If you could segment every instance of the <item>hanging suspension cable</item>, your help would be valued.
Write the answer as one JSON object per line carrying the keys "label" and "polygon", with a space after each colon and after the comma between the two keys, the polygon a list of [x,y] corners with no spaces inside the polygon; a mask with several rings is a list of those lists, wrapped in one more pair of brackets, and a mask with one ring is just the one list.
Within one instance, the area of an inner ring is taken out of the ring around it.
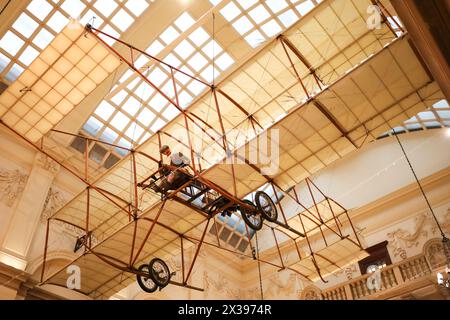
{"label": "hanging suspension cable", "polygon": [[263,291],[262,279],[260,263],[259,256],[259,250],[258,239],[257,232],[255,232],[256,244],[256,255],[258,266],[259,280],[260,290],[261,300],[264,300]]}
{"label": "hanging suspension cable", "polygon": [[397,141],[400,146],[403,153],[411,171],[412,172],[422,194],[432,215],[442,236],[442,241],[444,252],[445,255],[447,260],[447,264],[449,264],[450,262],[450,240],[448,239],[443,231],[431,205],[427,197],[419,180],[403,146],[398,136],[392,128],[391,128]]}
{"label": "hanging suspension cable", "polygon": [[422,194],[433,217],[436,222],[437,225],[442,236],[445,237],[445,235],[436,217],[433,209],[426,195],[420,182],[405,150],[403,146],[403,145],[398,137],[398,135],[394,131],[394,135],[403,153],[411,171]]}

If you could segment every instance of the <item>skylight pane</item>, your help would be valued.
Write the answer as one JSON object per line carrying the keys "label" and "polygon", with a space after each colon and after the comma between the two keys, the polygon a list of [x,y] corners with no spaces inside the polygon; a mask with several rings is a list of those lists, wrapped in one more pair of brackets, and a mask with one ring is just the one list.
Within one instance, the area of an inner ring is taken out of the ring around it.
{"label": "skylight pane", "polygon": [[127,88],[131,91],[133,91],[135,86],[137,85],[140,80],[140,79],[141,78],[136,76],[127,86]]}
{"label": "skylight pane", "polygon": [[14,64],[6,75],[5,77],[8,81],[12,82],[16,80],[24,70],[22,67],[17,64]]}
{"label": "skylight pane", "polygon": [[211,37],[209,35],[202,27],[200,27],[197,29],[189,35],[189,38],[195,45],[200,46]]}
{"label": "skylight pane", "polygon": [[84,10],[85,6],[81,1],[77,0],[73,0],[67,1],[67,0],[62,3],[61,8],[68,14],[73,18],[78,18],[83,10]]}
{"label": "skylight pane", "polygon": [[220,12],[224,17],[227,21],[230,21],[237,17],[241,12],[234,2],[230,2],[230,3],[220,10]]}
{"label": "skylight pane", "polygon": [[124,99],[128,96],[128,94],[125,90],[121,90],[112,98],[111,99],[116,105],[120,105]]}
{"label": "skylight pane", "polygon": [[113,127],[120,131],[121,131],[126,127],[130,120],[130,119],[121,112],[119,111],[113,118],[110,123]]}
{"label": "skylight pane", "polygon": [[182,59],[186,59],[195,49],[194,48],[187,40],[183,40],[174,50]]}
{"label": "skylight pane", "polygon": [[128,0],[125,5],[134,15],[139,16],[142,14],[149,5],[148,4],[145,0]]}
{"label": "skylight pane", "polygon": [[243,35],[254,27],[254,26],[249,20],[247,17],[244,16],[240,18],[240,19],[233,23],[233,27],[242,35]]}
{"label": "skylight pane", "polygon": [[14,29],[27,38],[31,36],[38,26],[38,23],[27,15],[26,13],[22,13],[12,26]]}
{"label": "skylight pane", "polygon": [[166,109],[162,114],[164,117],[165,118],[169,121],[176,117],[180,112],[177,108],[172,105],[169,105]]}
{"label": "skylight pane", "polygon": [[25,42],[21,39],[11,31],[7,31],[7,32],[0,41],[0,48],[1,48],[8,53],[13,56],[18,52]]}
{"label": "skylight pane", "polygon": [[160,68],[156,67],[155,68],[151,73],[149,76],[150,81],[157,86],[160,86],[168,77]]}
{"label": "skylight pane", "polygon": [[34,40],[33,38],[33,43],[39,47],[41,49],[45,49],[50,42],[54,39],[54,36],[48,31],[44,28],[35,36]]}
{"label": "skylight pane", "polygon": [[179,36],[179,33],[171,26],[169,26],[160,36],[160,37],[164,42],[165,44],[169,44]]}
{"label": "skylight pane", "polygon": [[136,95],[138,95],[140,99],[144,100],[142,101],[147,101],[154,92],[155,90],[149,85],[145,82],[142,82],[139,86],[135,91]]}
{"label": "skylight pane", "polygon": [[94,113],[101,118],[106,121],[107,121],[115,110],[115,108],[105,101],[102,101],[97,108]]}
{"label": "skylight pane", "polygon": [[155,56],[164,49],[163,43],[162,45],[161,42],[157,40],[156,40],[144,51],[153,56]]}
{"label": "skylight pane", "polygon": [[201,76],[207,81],[205,82],[212,83],[213,81],[213,79],[217,78],[220,74],[218,70],[210,65],[201,73]]}
{"label": "skylight pane", "polygon": [[114,143],[117,138],[118,138],[118,134],[110,128],[106,127],[104,131],[102,133],[99,139],[106,142],[110,143]]}
{"label": "skylight pane", "polygon": [[10,60],[10,59],[6,57],[6,56],[1,53],[0,54],[0,72],[2,72],[6,67],[9,64]]}
{"label": "skylight pane", "polygon": [[187,87],[192,94],[197,95],[201,93],[206,87],[205,85],[197,81],[192,81]]}
{"label": "skylight pane", "polygon": [[441,100],[434,104],[433,107],[438,109],[449,108],[448,102],[444,99],[442,100]]}
{"label": "skylight pane", "polygon": [[103,126],[103,124],[98,120],[91,116],[88,120],[83,127],[83,131],[84,130],[91,135],[95,137],[99,131]]}
{"label": "skylight pane", "polygon": [[426,112],[422,112],[418,113],[419,118],[422,120],[434,120],[436,119],[434,114],[433,113],[429,111],[424,111]]}
{"label": "skylight pane", "polygon": [[143,109],[139,114],[137,117],[137,120],[145,126],[148,127],[153,120],[156,116],[156,115],[147,108],[143,108]]}
{"label": "skylight pane", "polygon": [[66,17],[64,17],[61,13],[57,11],[53,15],[49,20],[47,23],[47,25],[51,27],[56,33],[58,33],[66,26],[69,21]]}
{"label": "skylight pane", "polygon": [[172,66],[177,68],[181,65],[181,61],[171,53],[162,60]]}
{"label": "skylight pane", "polygon": [[[131,148],[131,142],[123,138],[122,137],[119,141],[118,145],[119,145],[126,148]],[[121,155],[124,156],[128,153],[128,151],[123,149],[117,148],[115,148],[115,151]]]}
{"label": "skylight pane", "polygon": [[130,96],[126,102],[124,104],[122,108],[122,110],[126,111],[129,115],[134,116],[140,108],[141,107],[141,103],[136,99],[132,96]]}
{"label": "skylight pane", "polygon": [[210,3],[215,6],[221,2],[223,1],[221,0],[209,0]]}
{"label": "skylight pane", "polygon": [[237,0],[237,1],[244,10],[246,10],[256,3],[259,0]]}
{"label": "skylight pane", "polygon": [[43,0],[34,0],[27,6],[27,10],[40,20],[43,21],[47,16],[49,14],[53,7],[47,1]]}
{"label": "skylight pane", "polygon": [[270,8],[273,13],[276,13],[282,10],[288,6],[288,5],[285,0],[267,0],[266,3],[266,5]]}
{"label": "skylight pane", "polygon": [[162,94],[157,93],[150,101],[149,104],[155,111],[159,112],[167,105],[168,101],[166,98],[161,95]]}
{"label": "skylight pane", "polygon": [[[107,23],[102,29],[103,32],[114,37],[119,38],[120,36],[120,34],[113,28],[109,25]],[[115,42],[115,40],[109,37],[105,36],[104,35],[103,40],[110,45],[113,45]]]}
{"label": "skylight pane", "polygon": [[126,10],[120,9],[114,16],[111,21],[123,32],[123,31],[127,30],[130,25],[134,22],[134,18],[125,11]]}
{"label": "skylight pane", "polygon": [[149,60],[145,55],[141,55],[136,61],[135,59],[134,66],[139,69],[149,62]]}
{"label": "skylight pane", "polygon": [[136,123],[134,123],[126,130],[125,135],[131,139],[133,141],[137,141],[144,131],[144,129]]}
{"label": "skylight pane", "polygon": [[28,46],[21,55],[18,60],[27,66],[30,65],[39,54],[39,52],[30,46]]}
{"label": "skylight pane", "polygon": [[282,29],[276,21],[272,19],[273,20],[271,20],[262,26],[261,27],[261,28],[265,34],[269,37],[271,37],[277,34],[282,31]]}
{"label": "skylight pane", "polygon": [[270,17],[270,13],[267,11],[263,5],[258,5],[258,6],[250,11],[249,14],[254,21],[258,24],[259,24],[264,21],[268,18]]}
{"label": "skylight pane", "polygon": [[197,52],[188,62],[188,63],[194,70],[198,72],[199,71],[208,63],[208,60],[204,58],[204,57],[201,53]]}
{"label": "skylight pane", "polygon": [[175,25],[183,32],[185,31],[195,23],[195,20],[186,12],[184,12],[179,18],[174,21]]}
{"label": "skylight pane", "polygon": [[234,62],[234,61],[229,54],[225,52],[217,59],[216,60],[215,62],[219,68],[223,71],[224,71],[230,67]]}
{"label": "skylight pane", "polygon": [[302,15],[304,15],[308,13],[308,12],[314,8],[314,4],[310,1],[312,0],[308,0],[302,3],[297,6],[296,7],[297,11]]}
{"label": "skylight pane", "polygon": [[98,28],[99,27],[103,24],[104,20],[95,12],[90,9],[89,9],[82,18],[81,20],[80,18],[80,24],[85,25],[89,23],[94,27]]}
{"label": "skylight pane", "polygon": [[261,44],[265,41],[265,37],[257,30],[254,31],[245,37],[245,39],[249,45],[255,48]]}
{"label": "skylight pane", "polygon": [[165,121],[160,118],[158,118],[155,122],[150,129],[151,131],[155,132],[162,128],[166,123]]}
{"label": "skylight pane", "polygon": [[222,48],[215,40],[211,40],[208,44],[203,47],[202,51],[211,59],[220,54],[223,50]]}
{"label": "skylight pane", "polygon": [[182,91],[179,95],[179,102],[180,106],[184,109],[192,102],[193,98],[193,97],[186,92],[184,91]]}
{"label": "skylight pane", "polygon": [[118,5],[115,1],[111,0],[106,1],[102,0],[97,0],[94,6],[98,11],[102,13],[103,16],[108,17],[112,14],[112,12],[116,9]]}
{"label": "skylight pane", "polygon": [[287,28],[293,24],[298,20],[298,18],[294,11],[291,9],[289,9],[289,10],[285,12],[278,16],[278,17],[285,27],[286,28]]}

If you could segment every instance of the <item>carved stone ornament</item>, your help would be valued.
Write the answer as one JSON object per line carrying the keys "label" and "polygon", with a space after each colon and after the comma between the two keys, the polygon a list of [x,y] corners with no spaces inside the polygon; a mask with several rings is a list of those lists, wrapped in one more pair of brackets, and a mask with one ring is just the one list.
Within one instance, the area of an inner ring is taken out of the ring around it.
{"label": "carved stone ornament", "polygon": [[6,204],[6,206],[11,207],[13,206],[15,200],[20,196],[24,189],[28,178],[28,175],[22,173],[18,170],[12,170],[0,169],[0,200]]}
{"label": "carved stone ornament", "polygon": [[232,288],[226,277],[221,274],[214,275],[216,276],[212,278],[207,271],[203,271],[204,289],[206,291],[213,291],[218,292],[225,295],[228,299],[242,299],[243,294],[244,294],[241,290],[236,288]]}
{"label": "carved stone ornament", "polygon": [[45,223],[48,218],[50,217],[66,203],[66,200],[63,194],[60,192],[51,187],[50,187],[46,198],[41,216],[41,222]]}
{"label": "carved stone ornament", "polygon": [[[429,214],[422,213],[415,217],[415,224],[414,231],[412,232],[407,231],[401,228],[399,228],[387,234],[389,241],[389,246],[393,247],[394,256],[399,256],[403,259],[406,259],[407,257],[405,248],[417,247],[421,241],[421,238],[430,238],[431,236],[439,234],[439,231],[433,217]],[[447,213],[440,223],[443,230],[448,234],[450,230],[450,208]],[[425,229],[428,224],[432,228]]]}
{"label": "carved stone ornament", "polygon": [[442,239],[443,238],[436,238],[430,240],[425,243],[423,248],[423,252],[431,268],[434,269],[438,268],[445,265],[446,263],[446,258],[443,246]]}
{"label": "carved stone ornament", "polygon": [[304,288],[301,293],[299,299],[304,300],[321,300],[322,298],[320,289],[314,286],[311,285]]}
{"label": "carved stone ornament", "polygon": [[58,173],[59,169],[60,169],[60,165],[56,162],[42,153],[38,153],[35,159],[35,164],[36,164],[46,170],[54,174]]}

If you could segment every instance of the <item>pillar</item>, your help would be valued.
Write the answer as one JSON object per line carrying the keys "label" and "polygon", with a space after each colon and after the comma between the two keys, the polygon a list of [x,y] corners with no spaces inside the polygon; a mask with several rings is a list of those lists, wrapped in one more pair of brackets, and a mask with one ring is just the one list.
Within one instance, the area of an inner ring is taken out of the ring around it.
{"label": "pillar", "polygon": [[0,250],[0,262],[4,263],[20,270],[25,270],[27,263],[27,257],[45,202],[47,195],[55,177],[59,170],[60,166],[55,162],[43,154],[39,153],[35,157],[32,169],[20,199],[11,219]]}

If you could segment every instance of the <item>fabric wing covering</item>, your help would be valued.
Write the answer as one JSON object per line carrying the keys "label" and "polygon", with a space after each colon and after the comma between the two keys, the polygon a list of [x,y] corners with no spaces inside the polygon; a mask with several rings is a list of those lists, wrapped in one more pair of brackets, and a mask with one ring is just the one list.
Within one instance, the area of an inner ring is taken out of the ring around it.
{"label": "fabric wing covering", "polygon": [[60,120],[74,108],[115,70],[116,70],[120,63],[119,59],[111,53],[91,35],[87,34],[83,26],[76,22],[70,22],[61,32],[19,77],[16,81],[3,92],[0,98],[0,117],[3,122],[34,143],[38,141],[60,122]]}

